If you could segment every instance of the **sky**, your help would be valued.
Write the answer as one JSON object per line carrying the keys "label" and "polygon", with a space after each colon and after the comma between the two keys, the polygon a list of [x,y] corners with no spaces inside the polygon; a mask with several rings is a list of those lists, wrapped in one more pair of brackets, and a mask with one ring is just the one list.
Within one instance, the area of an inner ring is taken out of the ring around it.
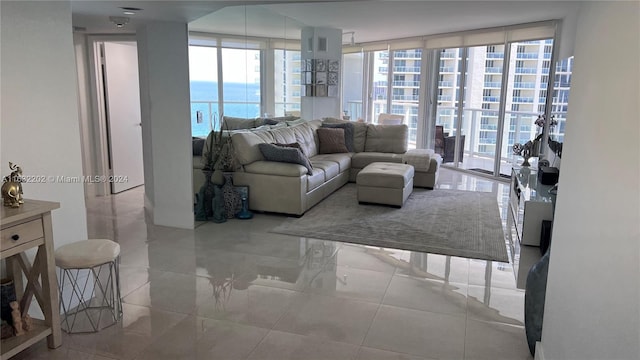
{"label": "sky", "polygon": [[[223,59],[223,75],[225,82],[245,83],[246,81],[252,82],[259,77],[259,68],[260,60],[255,58],[255,54],[259,54],[259,50],[223,49],[222,55]],[[189,60],[190,80],[195,81],[204,81],[217,82],[217,48],[200,46],[189,46]]]}

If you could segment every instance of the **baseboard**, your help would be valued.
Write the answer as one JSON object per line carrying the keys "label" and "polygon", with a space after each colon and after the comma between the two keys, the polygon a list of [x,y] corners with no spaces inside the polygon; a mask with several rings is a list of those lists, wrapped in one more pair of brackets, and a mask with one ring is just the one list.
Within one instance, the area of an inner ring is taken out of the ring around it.
{"label": "baseboard", "polygon": [[545,360],[544,352],[542,343],[539,340],[537,343],[536,341],[535,351],[535,355],[534,360]]}

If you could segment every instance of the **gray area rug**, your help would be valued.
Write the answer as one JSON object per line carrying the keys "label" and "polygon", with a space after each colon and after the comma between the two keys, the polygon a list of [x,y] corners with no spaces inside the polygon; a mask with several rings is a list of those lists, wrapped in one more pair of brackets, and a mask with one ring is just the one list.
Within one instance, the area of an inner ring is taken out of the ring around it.
{"label": "gray area rug", "polygon": [[439,189],[433,190],[415,189],[401,209],[379,205],[360,205],[357,201],[355,184],[347,184],[307,212],[303,217],[295,219],[291,218],[270,232],[305,237],[432,253],[470,258],[508,262],[505,240],[497,203],[496,195],[491,193]]}

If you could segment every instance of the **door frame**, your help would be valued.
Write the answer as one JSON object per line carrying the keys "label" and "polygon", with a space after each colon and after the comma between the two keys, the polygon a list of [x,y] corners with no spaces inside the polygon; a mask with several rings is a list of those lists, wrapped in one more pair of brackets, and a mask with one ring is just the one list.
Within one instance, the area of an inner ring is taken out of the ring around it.
{"label": "door frame", "polygon": [[[96,174],[84,174],[86,175],[109,176],[111,171],[110,164],[110,157],[108,140],[107,115],[105,111],[106,103],[102,70],[102,66],[104,62],[104,53],[101,45],[105,42],[130,42],[137,43],[135,34],[129,35],[87,35],[89,64],[90,72],[90,86],[89,84],[92,113],[92,117],[97,124],[93,128],[92,137],[88,142],[94,144],[95,154],[95,159],[90,159],[95,162],[95,168]],[[106,196],[111,194],[111,185],[107,182],[100,182],[96,184],[95,196]]]}

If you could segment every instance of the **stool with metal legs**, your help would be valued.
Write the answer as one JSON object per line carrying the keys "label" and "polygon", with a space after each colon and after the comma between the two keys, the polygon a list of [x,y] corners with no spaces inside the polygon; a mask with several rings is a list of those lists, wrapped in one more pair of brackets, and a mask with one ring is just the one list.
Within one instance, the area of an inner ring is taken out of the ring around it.
{"label": "stool with metal legs", "polygon": [[63,314],[62,321],[62,329],[68,333],[96,332],[118,322],[122,316],[122,304],[120,291],[119,270],[120,245],[108,239],[89,239],[62,246],[55,251],[56,266],[61,269],[61,277],[59,282],[60,298],[60,303]]}

